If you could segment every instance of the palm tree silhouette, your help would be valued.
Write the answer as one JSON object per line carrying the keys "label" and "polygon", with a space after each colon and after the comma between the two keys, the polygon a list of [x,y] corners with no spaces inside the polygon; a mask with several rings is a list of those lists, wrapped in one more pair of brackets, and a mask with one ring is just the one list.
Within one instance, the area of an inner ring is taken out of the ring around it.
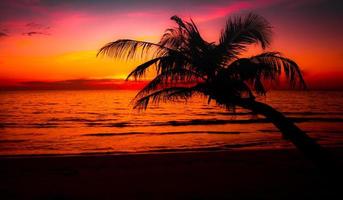
{"label": "palm tree silhouette", "polygon": [[256,14],[249,14],[242,17],[234,17],[229,19],[221,33],[218,44],[205,41],[201,36],[197,27],[193,21],[185,21],[175,15],[170,19],[176,22],[177,27],[167,29],[158,43],[124,39],[109,43],[99,50],[98,54],[110,56],[110,57],[131,59],[145,56],[150,58],[148,61],[138,66],[128,75],[127,79],[132,78],[136,80],[143,77],[151,67],[155,67],[156,77],[147,84],[136,96],[134,100],[134,108],[141,109],[146,109],[148,104],[171,100],[187,99],[196,94],[205,95],[209,100],[214,100],[217,104],[222,105],[231,110],[238,106],[264,116],[269,120],[280,130],[284,137],[288,139],[307,156],[319,164],[323,162],[324,154],[321,148],[314,140],[309,137],[292,122],[281,113],[270,106],[256,100],[254,95],[264,95],[268,92],[265,87],[265,81],[277,81],[283,73],[291,87],[306,88],[305,82],[297,64],[289,58],[284,57],[278,52],[264,52],[258,55],[242,59],[241,55],[251,44],[259,44],[264,51],[270,44],[272,33],[272,27],[266,19]]}

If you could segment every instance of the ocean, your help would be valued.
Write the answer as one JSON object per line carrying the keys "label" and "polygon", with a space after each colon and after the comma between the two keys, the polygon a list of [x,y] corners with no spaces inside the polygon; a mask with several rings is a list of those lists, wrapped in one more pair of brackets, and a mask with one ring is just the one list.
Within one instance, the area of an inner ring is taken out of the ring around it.
{"label": "ocean", "polygon": [[[133,110],[131,100],[138,91],[106,90],[88,90],[64,91],[0,91],[0,155],[30,155],[53,154],[92,154],[101,153],[118,154],[186,151],[212,151],[246,149],[268,149],[295,148],[290,142],[284,139],[278,130],[262,116],[256,115],[246,110],[238,109],[234,112],[230,112],[212,102],[208,104],[208,100],[198,95],[186,102],[173,102],[150,106],[146,111]],[[265,97],[258,98],[261,101],[267,103],[279,110],[296,122],[298,126],[325,147],[343,147],[343,91],[273,91]]]}

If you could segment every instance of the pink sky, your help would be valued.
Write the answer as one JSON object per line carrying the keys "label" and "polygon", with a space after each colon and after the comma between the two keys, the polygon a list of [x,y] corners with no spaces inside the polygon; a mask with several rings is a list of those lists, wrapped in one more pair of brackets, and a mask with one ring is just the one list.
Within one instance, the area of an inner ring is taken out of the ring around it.
{"label": "pink sky", "polygon": [[5,0],[0,2],[0,8],[3,12],[0,15],[0,78],[2,83],[24,81],[50,81],[80,79],[91,79],[124,78],[134,66],[143,61],[136,61],[128,63],[106,59],[99,59],[94,56],[100,47],[108,42],[123,38],[129,38],[157,42],[165,29],[175,25],[169,19],[172,15],[176,14],[187,19],[191,17],[198,25],[200,30],[206,39],[212,42],[216,42],[220,32],[229,16],[252,11],[264,16],[273,24],[275,36],[271,49],[280,51],[300,64],[310,85],[316,86],[324,84],[323,88],[341,88],[343,84],[341,79],[343,72],[343,41],[340,37],[343,33],[342,27],[338,25],[342,13],[338,12],[336,7],[343,6],[337,1],[328,2],[319,0],[312,1],[306,0],[297,1],[293,0],[264,0],[226,1],[222,0],[208,1],[180,1],[160,1],[154,0],[144,1],[95,1],[87,0],[81,1],[25,0],[13,1]]}

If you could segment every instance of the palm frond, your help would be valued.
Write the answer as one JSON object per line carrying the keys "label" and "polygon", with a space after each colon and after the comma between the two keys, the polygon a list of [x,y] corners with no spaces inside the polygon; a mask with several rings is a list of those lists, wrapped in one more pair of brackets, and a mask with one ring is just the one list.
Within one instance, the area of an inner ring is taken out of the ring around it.
{"label": "palm frond", "polygon": [[280,53],[276,52],[267,52],[248,58],[242,58],[237,60],[229,65],[228,69],[231,75],[237,79],[241,79],[242,81],[246,81],[250,82],[254,90],[259,94],[265,94],[266,92],[263,82],[265,80],[277,81],[280,77],[283,71],[289,82],[291,87],[295,87],[306,88],[306,85],[301,73],[299,67],[295,62],[290,59],[283,57]]}
{"label": "palm frond", "polygon": [[187,99],[195,93],[198,92],[198,87],[194,86],[195,87],[176,87],[164,88],[160,90],[154,92],[137,99],[134,99],[134,109],[145,110],[149,104],[154,103],[152,104],[156,104],[160,102],[173,101],[181,99]]}
{"label": "palm frond", "polygon": [[169,71],[176,68],[187,68],[188,64],[188,58],[183,55],[183,54],[178,52],[176,53],[172,52],[168,52],[168,55],[161,58],[159,62],[156,67],[156,71],[158,74],[163,72],[165,71]]}
{"label": "palm frond", "polygon": [[205,81],[203,77],[202,77],[198,74],[197,73],[187,69],[181,68],[175,68],[168,71],[165,71],[159,74],[144,87],[144,88],[139,91],[135,98],[140,98],[153,92],[164,88],[175,87],[194,85],[194,84]]}
{"label": "palm frond", "polygon": [[132,71],[131,72],[127,77],[126,80],[127,80],[132,77],[136,80],[141,77],[145,75],[146,72],[149,67],[155,64],[163,58],[161,57],[157,57],[159,58],[155,58],[148,61],[138,66]]}
{"label": "palm frond", "polygon": [[179,31],[174,31],[174,32],[179,34],[179,37],[185,45],[184,47],[186,48],[190,48],[191,50],[195,50],[195,48],[198,48],[198,50],[202,48],[208,44],[201,36],[199,30],[191,18],[190,20],[191,22],[184,21],[176,15],[170,18],[177,23],[179,25],[178,30]]}
{"label": "palm frond", "polygon": [[164,56],[155,58],[148,61],[138,66],[128,75],[127,80],[132,76],[135,80],[145,75],[146,71],[152,66],[156,66],[156,70],[155,70],[158,75],[162,73],[165,75],[172,76],[169,78],[173,79],[177,78],[182,80],[182,76],[186,76],[183,78],[187,78],[188,72],[192,71],[194,75],[201,77],[201,75],[196,72],[189,69],[188,70],[189,66],[188,59],[181,54],[177,52],[177,53],[173,52],[169,52]]}
{"label": "palm frond", "polygon": [[163,35],[159,44],[170,48],[177,49],[187,62],[182,62],[183,65],[187,64],[193,68],[200,73],[207,75],[215,74],[214,73],[219,65],[217,64],[222,62],[221,61],[217,62],[218,56],[215,51],[213,53],[214,44],[206,42],[202,37],[196,25],[192,19],[190,19],[190,22],[183,20],[177,16],[173,16],[171,19],[175,21],[179,26],[175,28],[167,29],[165,34]]}
{"label": "palm frond", "polygon": [[169,28],[171,29],[167,29],[160,40],[159,45],[175,49],[181,49],[185,44],[185,33],[183,29],[179,28]]}
{"label": "palm frond", "polygon": [[186,29],[184,30],[189,31],[188,27],[181,18],[176,15],[175,15],[170,18],[170,19],[174,21],[178,24],[181,29]]}
{"label": "palm frond", "polygon": [[139,55],[142,59],[142,57],[150,54],[154,54],[153,58],[154,57],[163,56],[166,52],[171,51],[173,50],[162,46],[161,45],[149,42],[141,41],[126,39],[122,39],[114,42],[109,43],[104,46],[98,51],[97,56],[102,55],[104,55],[115,58],[122,58],[131,59]]}
{"label": "palm frond", "polygon": [[303,77],[299,67],[296,62],[288,58],[284,57],[278,52],[266,52],[259,55],[251,57],[250,60],[259,66],[259,70],[262,74],[264,78],[272,80],[277,80],[283,71],[289,82],[290,86],[294,88],[297,87],[305,89],[306,88],[306,84]]}
{"label": "palm frond", "polygon": [[248,45],[259,43],[263,49],[269,46],[271,39],[272,30],[271,32],[271,26],[267,20],[260,16],[255,14],[250,13],[245,17],[238,17],[232,18],[227,21],[225,29],[221,33],[218,48],[226,54],[228,59],[236,58],[242,52],[246,50]]}

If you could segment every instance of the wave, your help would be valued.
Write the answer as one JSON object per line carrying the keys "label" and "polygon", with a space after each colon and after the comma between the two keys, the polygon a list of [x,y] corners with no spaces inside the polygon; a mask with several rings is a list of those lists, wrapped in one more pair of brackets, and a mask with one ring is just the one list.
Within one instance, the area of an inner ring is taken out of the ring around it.
{"label": "wave", "polygon": [[134,135],[146,134],[148,133],[140,132],[124,132],[120,133],[94,133],[84,134],[81,136],[91,136],[102,137],[115,136],[119,136]]}
{"label": "wave", "polygon": [[2,122],[4,123],[0,123],[0,128],[12,127],[18,125],[17,123],[7,122]]}
{"label": "wave", "polygon": [[212,151],[222,151],[231,150],[249,147],[256,147],[260,146],[271,145],[271,147],[274,143],[275,142],[260,141],[256,141],[258,142],[238,143],[229,144],[217,145],[207,145],[194,147],[184,146],[172,148],[165,146],[154,147],[153,149],[147,150],[142,150],[131,152],[133,151],[111,151],[111,148],[95,149],[94,148],[95,152],[91,151],[94,149],[88,149],[88,151],[80,153],[80,154],[87,155],[104,154],[102,153],[109,154],[121,154],[142,153],[164,153],[185,152],[191,152]]}
{"label": "wave", "polygon": [[60,118],[62,119],[55,118],[51,118],[46,121],[50,122],[101,122],[112,121],[116,119],[90,119],[80,118],[70,117],[68,118]]}
{"label": "wave", "polygon": [[[210,111],[206,113],[194,113],[194,115],[199,116],[208,116],[213,115],[230,116],[255,116],[256,114],[257,113],[249,112],[226,112],[214,111]],[[343,115],[343,112],[314,112],[310,111],[300,112],[295,112],[291,111],[293,112],[282,112],[283,114],[288,115],[292,115],[307,116],[318,115],[329,116],[333,115],[336,116]]]}
{"label": "wave", "polygon": [[76,114],[82,114],[95,115],[101,115],[104,113],[90,112],[76,112]]}
{"label": "wave", "polygon": [[237,134],[244,133],[246,132],[230,131],[182,131],[178,132],[164,132],[158,133],[156,134],[162,135],[179,134]]}
{"label": "wave", "polygon": [[263,146],[267,145],[271,145],[275,144],[275,142],[267,141],[252,141],[254,142],[238,143],[227,144],[209,145],[203,145],[203,147],[183,147],[185,146],[178,148],[158,147],[157,149],[148,150],[148,152],[171,152],[188,151],[192,151],[211,150],[227,150],[239,148],[250,147]]}
{"label": "wave", "polygon": [[[337,133],[339,134],[343,133],[343,131],[333,130],[322,130],[324,131],[318,130],[303,130],[307,133]],[[262,129],[258,130],[259,132],[268,133],[277,133],[281,132],[279,130],[265,129]]]}
{"label": "wave", "polygon": [[268,133],[275,133],[280,131],[278,130],[264,129],[260,129],[262,130],[258,130],[259,132]]}
{"label": "wave", "polygon": [[91,136],[100,137],[117,136],[136,135],[143,135],[141,134],[148,135],[165,135],[184,134],[236,134],[245,133],[245,132],[227,131],[174,131],[170,132],[152,132],[154,133],[148,132],[128,132],[110,133],[96,133],[84,134],[81,136]]}
{"label": "wave", "polygon": [[32,128],[58,128],[65,127],[60,125],[62,124],[54,123],[46,122],[48,123],[32,123],[28,124],[12,123],[0,123],[0,128]]}
{"label": "wave", "polygon": [[82,149],[85,151],[113,151],[113,148],[109,147],[105,147],[103,148],[94,148]]}
{"label": "wave", "polygon": [[251,142],[243,143],[227,144],[223,145],[223,147],[228,148],[241,148],[246,147],[261,146],[270,145],[274,143],[275,142],[267,141],[261,141],[257,142]]}
{"label": "wave", "polygon": [[[85,125],[89,127],[115,127],[120,128],[131,127],[154,126],[181,126],[204,125],[214,125],[237,124],[243,124],[266,123],[271,123],[271,120],[265,118],[243,119],[203,119],[181,120],[173,120],[167,121],[153,122],[145,121],[144,123],[140,122],[123,121],[121,122],[109,122],[115,119],[96,119],[92,120],[79,118],[56,119],[52,118],[44,122],[28,123],[0,122],[0,129],[7,128],[65,128]],[[343,118],[336,118],[314,117],[289,117],[289,119],[296,123],[313,122],[343,122]],[[76,124],[70,123],[60,123],[63,122],[69,122],[81,122]]]}
{"label": "wave", "polygon": [[343,118],[331,118],[315,117],[308,118],[304,117],[287,117],[290,119],[295,122],[343,122]]}
{"label": "wave", "polygon": [[313,112],[310,111],[306,112],[282,112],[283,114],[288,115],[306,115],[304,116],[311,115],[343,115],[343,112]]}
{"label": "wave", "polygon": [[[198,119],[183,121],[176,121],[158,122],[154,122],[150,125],[152,126],[178,126],[199,125],[214,125],[235,124],[241,124],[262,123],[271,123],[271,120],[264,118],[260,119],[252,119],[232,120],[212,119],[205,119],[207,120]],[[305,122],[343,122],[343,118],[308,118],[292,117],[288,117],[293,121],[298,123]]]}
{"label": "wave", "polygon": [[[106,137],[119,136],[140,135],[168,135],[197,134],[218,134],[224,134],[222,135],[229,134],[237,134],[248,133],[252,133],[252,132],[232,131],[179,131],[159,132],[138,132],[132,131],[134,132],[120,132],[100,133],[91,133],[83,134],[80,136],[99,137]],[[331,130],[333,131],[328,130],[324,131],[317,131],[307,130],[304,132],[309,133],[325,133],[340,134],[343,132],[341,131],[336,130],[338,131]],[[261,129],[256,131],[264,133],[280,133],[280,131],[279,130],[267,129]]]}
{"label": "wave", "polygon": [[206,120],[200,119],[196,119],[192,120],[178,121],[172,120],[174,121],[160,122],[154,122],[150,125],[153,126],[178,126],[197,125],[214,125],[231,124],[237,124],[256,123],[265,123],[269,122],[265,119],[258,119],[240,120],[231,120],[213,119],[204,119]]}
{"label": "wave", "polygon": [[145,153],[164,153],[181,152],[192,152],[209,151],[221,151],[226,150],[219,146],[217,147],[203,147],[195,148],[197,147],[191,148],[169,148],[155,149],[143,151],[141,152]]}
{"label": "wave", "polygon": [[37,128],[59,128],[61,127],[60,124],[56,123],[33,123],[28,125],[30,126],[28,127],[32,126],[30,127]]}
{"label": "wave", "polygon": [[181,152],[179,153],[190,152],[206,152],[230,150],[231,149],[220,147],[222,146],[211,146],[207,147],[201,147],[175,148],[159,148],[148,150],[134,151],[136,152],[128,151],[106,151],[104,152],[100,150],[100,151],[91,152],[93,151],[84,152],[81,152],[80,155],[94,155],[101,154],[99,155],[106,154],[110,154],[108,155],[117,154],[121,155],[130,154],[142,154],[149,153],[147,154],[154,153],[176,153]]}
{"label": "wave", "polygon": [[[122,122],[110,123],[104,123],[92,122],[88,122],[90,123],[86,123],[86,125],[91,127],[95,126],[110,127],[125,127],[130,126],[130,123],[126,122]],[[131,126],[134,126],[134,124],[131,124]]]}
{"label": "wave", "polygon": [[31,140],[19,139],[7,139],[3,140],[0,140],[0,144],[3,143],[20,143],[29,141]]}
{"label": "wave", "polygon": [[216,115],[231,116],[250,116],[248,115],[252,116],[255,114],[251,112],[223,112],[213,111],[209,111],[211,112],[203,113],[195,113],[195,115],[202,116]]}

